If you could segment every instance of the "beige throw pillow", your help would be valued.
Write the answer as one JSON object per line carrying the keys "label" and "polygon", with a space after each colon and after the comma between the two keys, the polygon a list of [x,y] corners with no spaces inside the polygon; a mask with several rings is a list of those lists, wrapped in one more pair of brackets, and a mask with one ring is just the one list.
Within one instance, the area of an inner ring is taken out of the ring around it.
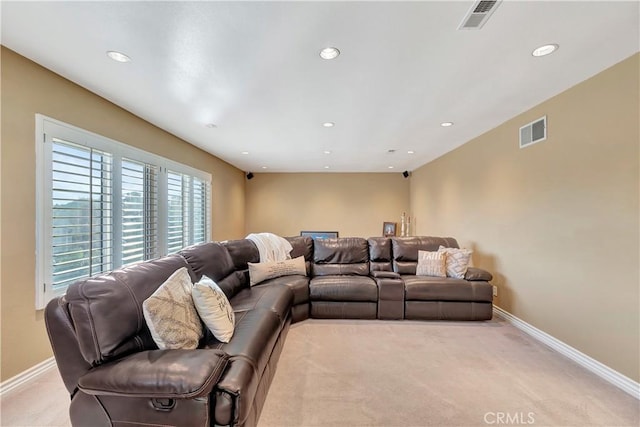
{"label": "beige throw pillow", "polygon": [[471,257],[473,251],[469,249],[445,248],[444,246],[440,246],[438,252],[446,252],[446,268],[447,276],[460,279],[464,279]]}
{"label": "beige throw pillow", "polygon": [[248,263],[250,278],[250,286],[254,286],[256,284],[269,279],[289,275],[306,275],[306,266],[304,257],[301,256],[296,258],[283,261],[255,263]]}
{"label": "beige throw pillow", "polygon": [[228,343],[233,335],[235,323],[235,316],[232,307],[223,291],[213,280],[204,275],[201,280],[193,286],[192,291],[193,300],[198,313],[205,324],[217,339],[222,342]]}
{"label": "beige throw pillow", "polygon": [[423,276],[447,277],[446,262],[447,254],[444,252],[433,252],[418,250],[418,262],[416,271],[416,275]]}
{"label": "beige throw pillow", "polygon": [[192,285],[191,279],[186,267],[182,267],[175,272],[148,298],[143,303],[143,314],[154,341],[160,349],[193,349],[197,348],[199,340],[202,336],[202,325],[192,299],[191,291]]}

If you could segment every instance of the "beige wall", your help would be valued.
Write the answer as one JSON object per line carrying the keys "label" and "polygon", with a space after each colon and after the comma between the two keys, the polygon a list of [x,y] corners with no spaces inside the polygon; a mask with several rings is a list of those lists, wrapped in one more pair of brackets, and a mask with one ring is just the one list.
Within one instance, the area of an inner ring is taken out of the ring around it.
{"label": "beige wall", "polygon": [[[498,306],[636,381],[640,380],[639,255],[639,116],[639,54],[543,103],[415,171],[411,179],[411,208],[418,218],[418,234],[456,236],[460,242],[475,249],[474,262],[494,272],[499,290]],[[549,139],[524,149],[518,149],[518,128],[546,114]]]}
{"label": "beige wall", "polygon": [[246,210],[247,232],[271,232],[286,236],[297,235],[303,230],[317,230],[338,231],[341,237],[357,236],[362,237],[381,236],[383,221],[399,222],[402,211],[408,211],[409,203],[409,182],[399,173],[287,173],[275,174],[258,174],[246,184]]}
{"label": "beige wall", "polygon": [[42,311],[35,311],[35,264],[34,260],[35,244],[35,114],[40,113],[113,139],[157,154],[211,173],[213,178],[213,238],[217,240],[244,237],[244,172],[161,130],[113,104],[3,47],[1,59],[2,116],[1,123],[1,198],[2,208],[1,238],[2,348],[1,380],[5,380],[51,356],[51,352],[45,329]]}

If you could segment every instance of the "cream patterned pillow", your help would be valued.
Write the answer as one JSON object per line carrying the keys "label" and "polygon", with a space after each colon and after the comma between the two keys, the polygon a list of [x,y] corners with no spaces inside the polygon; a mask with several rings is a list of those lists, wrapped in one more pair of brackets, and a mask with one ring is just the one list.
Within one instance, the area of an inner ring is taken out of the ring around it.
{"label": "cream patterned pillow", "polygon": [[296,258],[283,261],[254,263],[248,263],[250,278],[250,286],[252,286],[268,279],[289,275],[306,275],[306,266],[304,257],[302,256]]}
{"label": "cream patterned pillow", "polygon": [[203,276],[201,280],[193,286],[192,291],[193,300],[198,313],[205,324],[218,340],[225,343],[229,342],[234,333],[235,317],[233,309],[224,293],[216,283],[207,276]]}
{"label": "cream patterned pillow", "polygon": [[446,259],[446,268],[447,276],[460,279],[464,279],[471,257],[473,251],[469,249],[445,248],[444,246],[440,246],[438,252],[444,252],[447,254]]}
{"label": "cream patterned pillow", "polygon": [[182,267],[175,272],[148,298],[143,303],[143,314],[153,338],[159,349],[193,349],[197,348],[199,340],[202,336],[202,324],[194,305],[191,293],[192,284],[191,279],[186,267]]}
{"label": "cream patterned pillow", "polygon": [[418,262],[416,271],[416,275],[423,276],[447,277],[446,264],[447,253],[443,252],[433,252],[418,250]]}

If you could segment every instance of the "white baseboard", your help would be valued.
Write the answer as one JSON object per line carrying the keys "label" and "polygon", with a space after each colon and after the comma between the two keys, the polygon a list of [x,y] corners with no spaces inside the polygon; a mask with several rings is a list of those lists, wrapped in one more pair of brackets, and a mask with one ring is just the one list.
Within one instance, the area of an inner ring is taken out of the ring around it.
{"label": "white baseboard", "polygon": [[0,396],[3,396],[13,390],[35,379],[50,369],[56,366],[54,357],[50,357],[42,362],[1,383],[0,384]]}
{"label": "white baseboard", "polygon": [[640,384],[622,374],[590,357],[576,349],[522,320],[508,312],[498,307],[494,306],[493,313],[529,335],[539,341],[572,360],[588,370],[636,398],[640,400]]}

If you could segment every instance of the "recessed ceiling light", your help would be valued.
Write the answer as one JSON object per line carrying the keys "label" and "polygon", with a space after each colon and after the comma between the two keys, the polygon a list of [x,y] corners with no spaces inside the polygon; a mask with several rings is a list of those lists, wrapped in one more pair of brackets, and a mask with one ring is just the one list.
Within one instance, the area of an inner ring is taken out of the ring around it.
{"label": "recessed ceiling light", "polygon": [[323,153],[327,155],[331,154],[331,151],[327,150],[326,149]]}
{"label": "recessed ceiling light", "polygon": [[333,47],[329,47],[322,49],[320,52],[320,56],[322,59],[331,60],[337,58],[340,54],[340,52],[337,48]]}
{"label": "recessed ceiling light", "polygon": [[115,61],[124,63],[132,61],[131,60],[131,58],[125,54],[117,51],[107,51],[107,53],[106,53],[111,59]]}
{"label": "recessed ceiling light", "polygon": [[408,149],[407,154],[415,154],[415,151],[411,150],[409,150]]}
{"label": "recessed ceiling light", "polygon": [[333,122],[324,122],[322,125],[325,127],[329,128],[330,127],[334,127],[335,125],[335,123]]}
{"label": "recessed ceiling light", "polygon": [[328,169],[331,167],[328,166],[324,166],[324,169]]}
{"label": "recessed ceiling light", "polygon": [[532,55],[535,57],[539,57],[548,55],[552,53],[558,49],[560,45],[554,44],[548,44],[537,48],[533,50]]}
{"label": "recessed ceiling light", "polygon": [[213,123],[209,123],[205,125],[208,128],[215,128],[218,126]]}
{"label": "recessed ceiling light", "polygon": [[453,122],[442,122],[441,125],[443,127],[449,127],[453,125]]}
{"label": "recessed ceiling light", "polygon": [[249,153],[248,151],[242,151],[241,154],[246,155],[250,154]]}
{"label": "recessed ceiling light", "polygon": [[263,166],[260,168],[264,169],[268,169],[268,167],[267,166]]}
{"label": "recessed ceiling light", "polygon": [[388,166],[388,169],[392,169],[395,167],[393,166]]}

